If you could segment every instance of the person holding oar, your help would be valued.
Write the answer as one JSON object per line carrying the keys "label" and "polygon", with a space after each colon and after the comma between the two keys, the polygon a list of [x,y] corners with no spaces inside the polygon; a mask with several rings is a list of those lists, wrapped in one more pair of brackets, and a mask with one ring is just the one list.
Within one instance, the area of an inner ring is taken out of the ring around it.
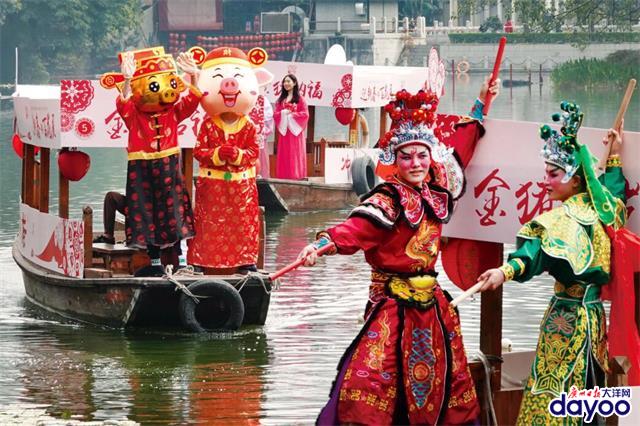
{"label": "person holding oar", "polygon": [[[497,95],[499,79],[491,84],[485,82],[471,114],[477,118],[466,117],[460,122],[457,130],[443,142],[435,125],[438,98],[434,93],[421,91],[414,95],[402,90],[386,108],[392,119],[391,129],[379,141],[380,161],[393,169],[388,180],[372,190],[344,222],[319,233],[316,241],[303,249],[298,258],[308,266],[313,265],[320,253],[350,255],[362,249],[372,270],[369,300],[364,326],[342,358],[329,401],[318,418],[318,424],[470,424],[478,420],[480,409],[467,362],[457,312],[449,306],[449,298],[436,281],[435,265],[440,251],[441,228],[451,217],[454,202],[461,194],[464,183],[463,171],[482,133],[482,110],[488,93]],[[455,146],[461,155],[457,157],[450,146]]]}
{"label": "person holding oar", "polygon": [[[622,228],[626,220],[625,183],[620,156],[622,137],[622,114],[604,139],[610,148],[605,173],[597,179],[594,159],[587,146],[578,142],[578,133],[583,117],[579,105],[564,101],[561,105],[562,113],[553,115],[554,122],[562,120],[561,134],[544,124],[539,131],[544,143],[542,156],[546,164],[545,183],[551,200],[561,201],[563,205],[540,215],[524,225],[517,235],[517,248],[500,268],[488,270],[481,274],[475,287],[468,292],[492,290],[511,280],[525,282],[546,271],[555,278],[554,295],[542,321],[535,359],[524,393],[517,423],[522,425],[539,424],[557,424],[559,419],[550,413],[549,405],[564,392],[568,395],[574,386],[578,390],[604,386],[609,363],[607,334],[612,355],[626,355],[631,363],[630,384],[638,380],[640,345],[634,319],[633,271],[637,270],[638,254],[640,238]],[[610,328],[607,332],[605,313],[601,300],[606,290],[612,300]],[[575,418],[564,420],[579,424],[583,419]]]}

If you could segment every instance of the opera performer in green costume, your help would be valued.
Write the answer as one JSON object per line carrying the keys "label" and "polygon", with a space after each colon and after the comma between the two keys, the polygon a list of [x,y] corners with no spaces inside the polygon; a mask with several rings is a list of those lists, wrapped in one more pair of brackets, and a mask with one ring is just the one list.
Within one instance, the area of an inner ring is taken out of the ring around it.
{"label": "opera performer in green costume", "polygon": [[[517,248],[500,268],[490,269],[479,276],[478,282],[484,281],[481,291],[493,289],[510,280],[524,282],[546,271],[556,280],[553,296],[542,321],[535,360],[525,389],[517,423],[521,425],[582,424],[582,417],[554,417],[548,410],[549,403],[563,392],[569,393],[572,386],[581,389],[604,387],[609,358],[607,340],[606,318],[601,299],[601,290],[610,282],[612,270],[612,244],[626,219],[625,196],[625,183],[619,154],[621,137],[613,128],[608,133],[612,146],[605,173],[597,179],[595,165],[597,161],[586,146],[578,142],[577,135],[583,116],[578,105],[562,101],[561,113],[552,115],[553,121],[562,121],[561,134],[545,125],[540,128],[540,134],[544,142],[542,156],[546,164],[545,183],[551,199],[561,201],[562,205],[540,215],[524,225],[517,235]],[[635,347],[630,349],[637,352],[637,329]]]}

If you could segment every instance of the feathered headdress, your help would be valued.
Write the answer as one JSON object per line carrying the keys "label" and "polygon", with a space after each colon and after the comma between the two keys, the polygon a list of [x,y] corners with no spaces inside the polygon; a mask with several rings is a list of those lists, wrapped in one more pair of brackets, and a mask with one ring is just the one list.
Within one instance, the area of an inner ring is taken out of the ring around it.
{"label": "feathered headdress", "polygon": [[421,90],[413,95],[404,89],[395,94],[395,99],[384,107],[392,121],[390,130],[383,135],[377,145],[381,149],[377,174],[386,179],[389,173],[388,168],[395,164],[397,150],[406,145],[419,144],[429,148],[432,160],[431,171],[437,185],[450,191],[455,199],[462,193],[464,185],[464,178],[461,166],[453,153],[453,149],[441,142],[441,130],[435,126],[437,115],[438,97],[433,92]]}
{"label": "feathered headdress", "polygon": [[547,124],[540,127],[540,135],[545,142],[541,153],[545,162],[556,165],[564,170],[566,174],[561,182],[567,182],[580,170],[588,194],[601,222],[608,226],[614,223],[616,215],[616,201],[611,193],[597,178],[595,168],[597,160],[591,153],[587,146],[578,142],[577,134],[583,120],[583,115],[579,105],[571,102],[563,101],[560,106],[562,112],[553,114],[551,120],[562,123],[560,133],[552,129]]}
{"label": "feathered headdress", "polygon": [[580,159],[578,155],[578,147],[577,134],[583,120],[583,115],[579,105],[569,102],[563,101],[560,106],[562,112],[553,114],[551,119],[556,122],[562,121],[561,133],[551,129],[549,125],[543,125],[540,129],[540,136],[545,142],[541,154],[546,163],[552,164],[558,166],[566,172],[563,182],[567,182],[573,177],[580,167]]}

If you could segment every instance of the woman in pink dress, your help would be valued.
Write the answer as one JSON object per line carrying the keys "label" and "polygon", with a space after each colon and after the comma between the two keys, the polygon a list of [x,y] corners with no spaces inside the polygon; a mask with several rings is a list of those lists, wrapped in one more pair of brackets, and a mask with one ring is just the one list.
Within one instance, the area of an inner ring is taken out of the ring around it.
{"label": "woman in pink dress", "polygon": [[276,177],[283,179],[304,179],[307,175],[305,137],[305,131],[309,117],[307,105],[303,97],[299,95],[298,79],[292,74],[288,74],[283,79],[281,85],[281,93],[276,103],[274,118],[278,133]]}

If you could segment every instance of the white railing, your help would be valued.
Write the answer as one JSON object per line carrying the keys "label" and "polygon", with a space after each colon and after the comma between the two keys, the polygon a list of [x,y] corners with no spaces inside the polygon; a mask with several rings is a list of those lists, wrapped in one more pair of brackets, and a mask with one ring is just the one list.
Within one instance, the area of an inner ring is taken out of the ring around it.
{"label": "white railing", "polygon": [[[473,26],[469,20],[464,26],[453,25],[453,21],[449,21],[448,25],[435,21],[433,26],[426,26],[426,18],[421,16],[414,19],[382,16],[382,18],[371,17],[368,21],[347,21],[339,17],[331,21],[310,21],[308,17],[304,19],[303,27],[305,36],[314,33],[363,34],[361,33],[376,34],[403,34],[419,37],[423,37],[430,34],[467,33],[474,33],[479,32],[479,26]],[[616,26],[596,25],[595,31],[610,30],[614,32],[623,29]],[[565,24],[561,26],[562,32],[572,32],[580,29],[578,27]],[[519,24],[513,26],[513,32],[522,32],[524,27]],[[640,22],[631,27],[631,31],[640,31]]]}

